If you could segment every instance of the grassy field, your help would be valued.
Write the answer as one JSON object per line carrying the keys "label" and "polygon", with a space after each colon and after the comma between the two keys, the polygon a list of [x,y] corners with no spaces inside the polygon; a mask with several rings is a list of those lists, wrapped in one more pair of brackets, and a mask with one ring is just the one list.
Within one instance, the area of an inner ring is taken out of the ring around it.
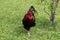
{"label": "grassy field", "polygon": [[25,29],[23,28],[22,21],[21,21],[24,16],[28,10],[31,5],[33,5],[36,9],[38,11],[38,15],[36,14],[35,13],[36,21],[36,26],[32,28],[31,29],[31,36],[30,40],[60,40],[60,1],[59,3],[56,14],[56,18],[55,19],[56,21],[54,25],[50,25],[50,23],[49,16],[43,11],[43,7],[44,5],[42,4],[45,4],[40,2],[42,1],[38,0],[0,0],[0,40],[29,40],[29,38]]}

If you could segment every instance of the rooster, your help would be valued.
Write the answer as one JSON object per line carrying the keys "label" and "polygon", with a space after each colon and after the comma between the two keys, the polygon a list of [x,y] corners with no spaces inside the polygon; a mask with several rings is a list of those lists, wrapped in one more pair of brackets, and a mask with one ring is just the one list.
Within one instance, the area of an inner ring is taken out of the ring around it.
{"label": "rooster", "polygon": [[23,25],[24,27],[27,31],[29,36],[30,36],[30,31],[31,27],[34,27],[36,25],[35,20],[35,18],[34,13],[37,12],[33,6],[31,6],[28,11],[25,15],[23,19],[22,20]]}

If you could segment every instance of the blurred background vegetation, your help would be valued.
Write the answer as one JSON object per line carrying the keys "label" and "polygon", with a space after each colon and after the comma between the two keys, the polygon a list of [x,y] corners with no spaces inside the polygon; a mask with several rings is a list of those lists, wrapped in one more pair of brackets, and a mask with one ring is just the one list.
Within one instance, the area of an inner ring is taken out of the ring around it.
{"label": "blurred background vegetation", "polygon": [[[29,38],[26,31],[23,27],[22,23],[22,19],[28,10],[31,5],[33,5],[36,9],[38,13],[38,15],[35,14],[36,20],[36,26],[31,29],[31,36],[30,40],[60,40],[60,3],[59,1],[58,6],[56,12],[55,21],[54,25],[52,25],[50,24],[50,20],[49,16],[45,13],[43,7],[44,9],[45,2],[40,0],[0,0],[0,40],[29,40]],[[50,13],[49,7],[48,7],[51,0],[47,0],[46,10]]]}

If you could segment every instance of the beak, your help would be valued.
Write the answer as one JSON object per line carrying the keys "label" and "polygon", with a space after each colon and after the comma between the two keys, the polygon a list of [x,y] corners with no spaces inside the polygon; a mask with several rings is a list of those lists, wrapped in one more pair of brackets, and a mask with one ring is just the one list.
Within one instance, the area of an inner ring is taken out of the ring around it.
{"label": "beak", "polygon": [[33,10],[33,11],[38,14],[38,13],[34,7]]}

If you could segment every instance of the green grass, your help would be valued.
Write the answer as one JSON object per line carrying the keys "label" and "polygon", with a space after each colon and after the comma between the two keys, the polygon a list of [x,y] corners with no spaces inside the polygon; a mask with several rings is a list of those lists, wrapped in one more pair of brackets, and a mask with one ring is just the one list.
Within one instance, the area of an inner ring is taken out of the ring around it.
{"label": "green grass", "polygon": [[[45,12],[44,14],[43,7],[43,2],[42,5],[40,0],[0,0],[0,40],[30,40],[28,39],[35,40],[60,40],[60,2],[58,7],[57,10],[56,14],[57,13],[56,15],[56,20],[55,18],[56,22],[54,25],[50,25],[50,22],[49,17]],[[29,38],[27,33],[25,29],[23,28],[22,21],[21,21],[24,16],[31,5],[33,5],[36,9],[37,10],[39,15],[35,14],[36,20],[36,26],[32,28],[31,29],[31,38]]]}

